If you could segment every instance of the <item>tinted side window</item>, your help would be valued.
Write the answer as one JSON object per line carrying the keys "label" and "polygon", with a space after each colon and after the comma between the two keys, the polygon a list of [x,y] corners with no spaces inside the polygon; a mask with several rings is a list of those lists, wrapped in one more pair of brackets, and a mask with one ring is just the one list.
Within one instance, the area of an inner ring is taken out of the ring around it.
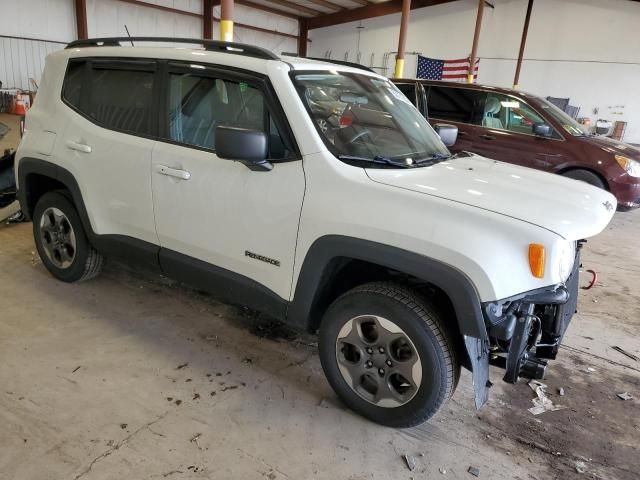
{"label": "tinted side window", "polygon": [[397,88],[408,98],[413,105],[417,105],[416,100],[416,84],[404,83],[406,84],[396,84]]}
{"label": "tinted side window", "polygon": [[107,128],[137,134],[151,135],[152,131],[151,124],[152,118],[153,91],[155,76],[153,71],[140,71],[121,69],[98,68],[94,67],[91,71],[89,81],[91,85],[87,103],[87,109],[85,113],[99,124]]}
{"label": "tinted side window", "polygon": [[270,118],[264,96],[260,90],[244,82],[225,80],[207,76],[196,75],[189,73],[170,73],[169,78],[169,114],[168,135],[170,140],[181,143],[215,150],[215,129],[219,126],[230,126],[266,132],[270,139],[270,157],[275,160],[287,157],[289,153],[275,124]]}
{"label": "tinted side window", "polygon": [[448,87],[430,86],[428,94],[428,107],[429,115],[434,118],[464,123],[474,123],[474,119],[476,107],[483,93],[469,89]]}
{"label": "tinted side window", "polygon": [[63,97],[69,104],[78,109],[80,109],[81,96],[82,88],[84,81],[83,75],[86,62],[84,61],[71,61],[68,66],[63,85]]}
{"label": "tinted side window", "polygon": [[[147,136],[152,135],[152,111],[155,76],[154,71],[137,70],[135,66],[130,69],[126,67],[127,62],[111,62],[111,65],[120,65],[109,69],[103,61],[95,63],[90,60],[76,60],[69,63],[65,77],[63,88],[63,98],[68,104],[100,126],[110,129]],[[91,68],[86,68],[88,62]]]}

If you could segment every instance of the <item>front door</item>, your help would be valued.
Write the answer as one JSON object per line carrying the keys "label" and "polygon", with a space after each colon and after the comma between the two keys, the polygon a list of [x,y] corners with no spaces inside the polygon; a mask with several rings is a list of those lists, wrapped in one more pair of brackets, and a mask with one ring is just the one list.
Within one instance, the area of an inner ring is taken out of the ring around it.
{"label": "front door", "polygon": [[426,90],[429,120],[432,125],[439,123],[453,124],[458,127],[458,136],[455,145],[449,148],[452,152],[457,153],[461,151],[471,151],[473,146],[473,140],[475,133],[474,119],[477,114],[482,93],[476,90],[462,87],[438,86],[424,86]]}
{"label": "front door", "polygon": [[520,98],[491,92],[486,94],[484,101],[483,114],[479,122],[473,144],[473,151],[486,157],[527,167],[545,170],[552,170],[554,166],[562,161],[562,155],[558,150],[558,142],[562,142],[562,137],[553,129],[548,137],[534,136],[533,129],[534,125],[544,123],[544,118]]}
{"label": "front door", "polygon": [[[165,140],[156,143],[152,157],[152,185],[157,232],[162,249],[160,259],[162,267],[170,275],[211,290],[232,301],[239,299],[243,304],[276,314],[273,305],[289,299],[298,226],[305,188],[305,181],[302,162],[296,154],[286,121],[274,96],[269,94],[268,80],[200,65],[172,63],[166,65],[165,81],[167,101],[162,129]],[[222,125],[264,131],[270,135],[270,157],[275,167],[270,171],[252,171],[242,163],[218,158],[215,152],[215,129]]]}

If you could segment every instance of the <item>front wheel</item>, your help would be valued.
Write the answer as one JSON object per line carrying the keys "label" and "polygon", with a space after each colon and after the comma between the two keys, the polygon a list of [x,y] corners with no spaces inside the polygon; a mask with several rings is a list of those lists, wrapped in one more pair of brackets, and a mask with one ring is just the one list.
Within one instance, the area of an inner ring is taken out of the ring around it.
{"label": "front wheel", "polygon": [[460,369],[454,344],[438,311],[417,293],[406,287],[391,282],[376,282],[357,287],[338,298],[328,309],[321,323],[319,345],[321,364],[330,384],[347,406],[374,422],[391,427],[411,427],[428,420],[452,395],[458,380]]}
{"label": "front wheel", "polygon": [[590,185],[606,190],[606,186],[602,179],[596,174],[590,171],[581,169],[577,169],[568,171],[562,174],[563,176],[587,183]]}
{"label": "front wheel", "polygon": [[33,217],[33,231],[36,248],[43,263],[50,273],[60,280],[67,282],[74,282],[86,280],[94,277],[100,273],[104,258],[91,246],[84,231],[80,218],[73,204],[65,194],[59,191],[46,192],[38,201],[35,207]]}

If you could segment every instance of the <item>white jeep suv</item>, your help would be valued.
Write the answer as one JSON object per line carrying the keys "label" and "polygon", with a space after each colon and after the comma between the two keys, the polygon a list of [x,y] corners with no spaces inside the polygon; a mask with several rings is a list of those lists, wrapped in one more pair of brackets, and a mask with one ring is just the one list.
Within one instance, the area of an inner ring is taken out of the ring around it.
{"label": "white jeep suv", "polygon": [[[378,423],[399,427],[413,426],[431,417],[454,392],[462,365],[472,371],[476,406],[485,404],[489,386],[489,363],[504,367],[506,382],[515,382],[520,375],[541,378],[548,359],[554,358],[577,303],[579,256],[582,240],[605,229],[617,204],[612,194],[576,181],[464,153],[452,157],[441,140],[455,132],[441,125],[441,137],[390,81],[365,69],[274,54],[254,46],[201,40],[108,38],[72,42],[65,50],[49,55],[35,106],[27,114],[25,134],[15,157],[20,204],[32,220],[36,247],[45,266],[56,278],[71,283],[98,275],[105,255],[145,265],[232,302],[256,309],[301,329],[319,332],[320,359],[329,382],[347,406]],[[150,46],[151,40],[184,44],[183,48]]]}

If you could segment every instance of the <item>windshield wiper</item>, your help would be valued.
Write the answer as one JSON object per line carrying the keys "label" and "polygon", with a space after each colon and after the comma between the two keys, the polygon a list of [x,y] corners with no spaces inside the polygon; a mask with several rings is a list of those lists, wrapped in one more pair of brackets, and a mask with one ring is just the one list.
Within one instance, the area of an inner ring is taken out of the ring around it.
{"label": "windshield wiper", "polygon": [[423,165],[427,163],[431,163],[433,164],[438,162],[444,160],[448,159],[452,157],[452,155],[448,153],[437,152],[430,156],[417,160],[412,163],[415,165]]}
{"label": "windshield wiper", "polygon": [[369,163],[385,165],[389,165],[401,168],[410,168],[415,164],[408,164],[404,162],[400,161],[393,160],[389,158],[381,156],[368,157],[364,157],[348,155],[338,155],[337,158],[341,160],[348,161],[357,161]]}

